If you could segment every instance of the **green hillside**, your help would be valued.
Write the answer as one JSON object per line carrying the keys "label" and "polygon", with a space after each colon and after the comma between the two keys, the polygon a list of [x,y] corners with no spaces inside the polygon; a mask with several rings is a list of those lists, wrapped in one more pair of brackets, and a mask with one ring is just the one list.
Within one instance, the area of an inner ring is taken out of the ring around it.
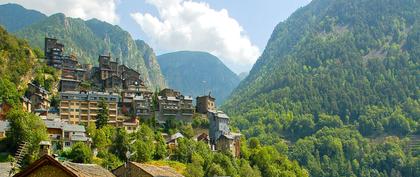
{"label": "green hillside", "polygon": [[223,109],[231,115],[235,125],[248,137],[258,137],[264,144],[274,144],[285,140],[290,142],[289,157],[296,160],[308,169],[313,176],[419,176],[419,156],[412,152],[410,148],[405,148],[410,134],[419,134],[420,114],[420,20],[420,2],[412,0],[314,0],[308,5],[298,10],[284,22],[277,25],[262,55],[255,64],[248,77],[242,81],[229,99],[224,103]]}
{"label": "green hillside", "polygon": [[[145,82],[151,86],[163,88],[165,85],[165,81],[157,64],[156,57],[154,53],[151,49],[147,50],[145,46],[138,46],[136,42],[129,33],[117,26],[112,25],[105,22],[94,19],[86,21],[79,19],[71,18],[59,13],[35,22],[30,25],[23,26],[15,31],[16,35],[27,40],[32,47],[43,48],[45,36],[56,38],[65,45],[66,53],[71,53],[76,55],[82,63],[86,63],[97,64],[98,55],[111,53],[112,57],[119,58],[122,63],[127,65],[140,72],[142,77],[148,82]],[[0,8],[14,7],[19,5],[1,5]],[[10,19],[13,15],[3,17]],[[9,24],[2,24],[8,28]],[[11,11],[12,14],[17,12]],[[148,45],[144,43],[141,45]]]}
{"label": "green hillside", "polygon": [[179,52],[170,53],[158,56],[158,61],[161,67],[162,72],[167,80],[170,87],[180,90],[181,92],[195,97],[210,93],[216,98],[216,102],[220,104],[229,96],[231,92],[239,83],[239,77],[228,68],[216,57],[208,53],[202,52],[183,51]]}

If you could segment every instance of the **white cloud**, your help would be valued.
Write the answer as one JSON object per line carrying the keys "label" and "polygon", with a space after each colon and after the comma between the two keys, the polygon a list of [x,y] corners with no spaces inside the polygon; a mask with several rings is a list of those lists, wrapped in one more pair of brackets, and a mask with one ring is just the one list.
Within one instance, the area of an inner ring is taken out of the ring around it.
{"label": "white cloud", "polygon": [[114,24],[118,22],[118,17],[116,13],[116,6],[119,0],[0,0],[0,3],[14,3],[19,4],[25,7],[25,8],[37,10],[48,15],[51,15],[57,13],[63,13],[67,16],[71,17],[80,18],[87,20],[88,19],[95,18]]}
{"label": "white cloud", "polygon": [[249,70],[260,55],[260,51],[257,46],[253,45],[248,37],[244,34],[244,30],[236,20],[230,17],[227,10],[223,9],[219,11],[211,8],[207,3],[199,2],[195,2],[188,0],[147,0],[145,1],[157,8],[159,16],[157,17],[150,14],[137,12],[131,14],[132,18],[136,21],[144,32],[150,39],[152,43],[157,49],[164,50],[190,50],[205,51],[214,54],[220,58],[229,66],[237,72]]}

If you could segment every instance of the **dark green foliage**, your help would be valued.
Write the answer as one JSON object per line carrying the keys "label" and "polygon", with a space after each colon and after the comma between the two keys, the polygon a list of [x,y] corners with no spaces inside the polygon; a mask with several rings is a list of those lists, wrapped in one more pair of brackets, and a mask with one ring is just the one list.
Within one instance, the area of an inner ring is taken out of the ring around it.
{"label": "dark green foliage", "polygon": [[108,170],[113,170],[122,165],[123,165],[123,163],[117,156],[112,153],[110,153],[106,151],[100,151],[97,156],[102,159],[102,163],[100,165]]}
{"label": "dark green foliage", "polygon": [[96,125],[97,129],[100,129],[108,124],[109,114],[108,106],[104,99],[99,102],[98,108],[99,107],[98,113],[96,119]]}
{"label": "dark green foliage", "polygon": [[110,152],[111,152],[116,155],[119,159],[126,160],[126,152],[128,151],[129,145],[129,136],[126,130],[121,128],[117,128],[116,131],[114,140],[110,148]]}
{"label": "dark green foliage", "polygon": [[82,142],[77,142],[79,143],[75,143],[71,148],[72,148],[69,154],[68,158],[72,160],[72,162],[79,163],[91,163],[93,155],[91,150],[86,144]]}
{"label": "dark green foliage", "polygon": [[158,60],[161,67],[162,72],[171,88],[174,88],[188,95],[196,96],[207,95],[210,91],[216,99],[216,103],[221,104],[229,96],[231,92],[238,84],[240,80],[239,77],[228,68],[216,57],[208,53],[187,51],[170,53],[158,56]]}
{"label": "dark green foliage", "polygon": [[[413,167],[419,158],[414,149],[401,141],[387,141],[384,137],[395,136],[412,138],[411,134],[417,134],[419,125],[420,73],[419,51],[420,47],[420,2],[411,0],[313,0],[309,5],[298,10],[287,20],[277,25],[265,50],[246,79],[241,82],[222,108],[232,116],[233,125],[239,128],[246,137],[256,137],[264,144],[275,145],[279,142],[291,141],[288,156],[307,168],[312,176],[420,176]],[[385,149],[378,144],[384,141],[388,144]],[[266,168],[260,168],[263,175],[267,174]]]}

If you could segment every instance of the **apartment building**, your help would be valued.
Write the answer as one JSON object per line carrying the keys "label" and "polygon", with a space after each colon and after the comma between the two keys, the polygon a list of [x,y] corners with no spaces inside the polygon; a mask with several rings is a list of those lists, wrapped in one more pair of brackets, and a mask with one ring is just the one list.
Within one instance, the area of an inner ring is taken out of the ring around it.
{"label": "apartment building", "polygon": [[119,95],[115,93],[93,92],[85,92],[69,91],[65,92],[61,92],[60,95],[61,102],[60,103],[60,119],[71,124],[88,124],[96,121],[96,117],[100,109],[99,105],[101,100],[104,100],[108,107],[109,120],[109,124],[117,126],[121,126],[123,121],[118,119],[118,109]]}

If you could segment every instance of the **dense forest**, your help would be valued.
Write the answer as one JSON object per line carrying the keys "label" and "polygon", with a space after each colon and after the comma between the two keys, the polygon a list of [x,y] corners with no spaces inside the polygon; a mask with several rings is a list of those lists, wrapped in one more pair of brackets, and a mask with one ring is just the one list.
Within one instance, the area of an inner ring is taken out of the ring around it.
{"label": "dense forest", "polygon": [[[247,137],[257,137],[263,144],[272,145],[306,168],[312,176],[420,176],[420,92],[420,20],[420,2],[413,0],[313,0],[310,4],[298,10],[284,22],[277,25],[265,50],[254,66],[247,78],[242,81],[222,108],[231,115],[236,115],[232,118],[235,127],[240,129]],[[283,147],[286,142],[288,148]]]}
{"label": "dense forest", "polygon": [[168,83],[169,87],[176,89],[187,95],[192,95],[193,97],[210,94],[211,91],[211,95],[216,98],[217,105],[220,105],[230,94],[235,87],[239,84],[240,78],[226,66],[215,56],[205,52],[183,51],[169,53],[158,56],[158,61],[164,76]]}

